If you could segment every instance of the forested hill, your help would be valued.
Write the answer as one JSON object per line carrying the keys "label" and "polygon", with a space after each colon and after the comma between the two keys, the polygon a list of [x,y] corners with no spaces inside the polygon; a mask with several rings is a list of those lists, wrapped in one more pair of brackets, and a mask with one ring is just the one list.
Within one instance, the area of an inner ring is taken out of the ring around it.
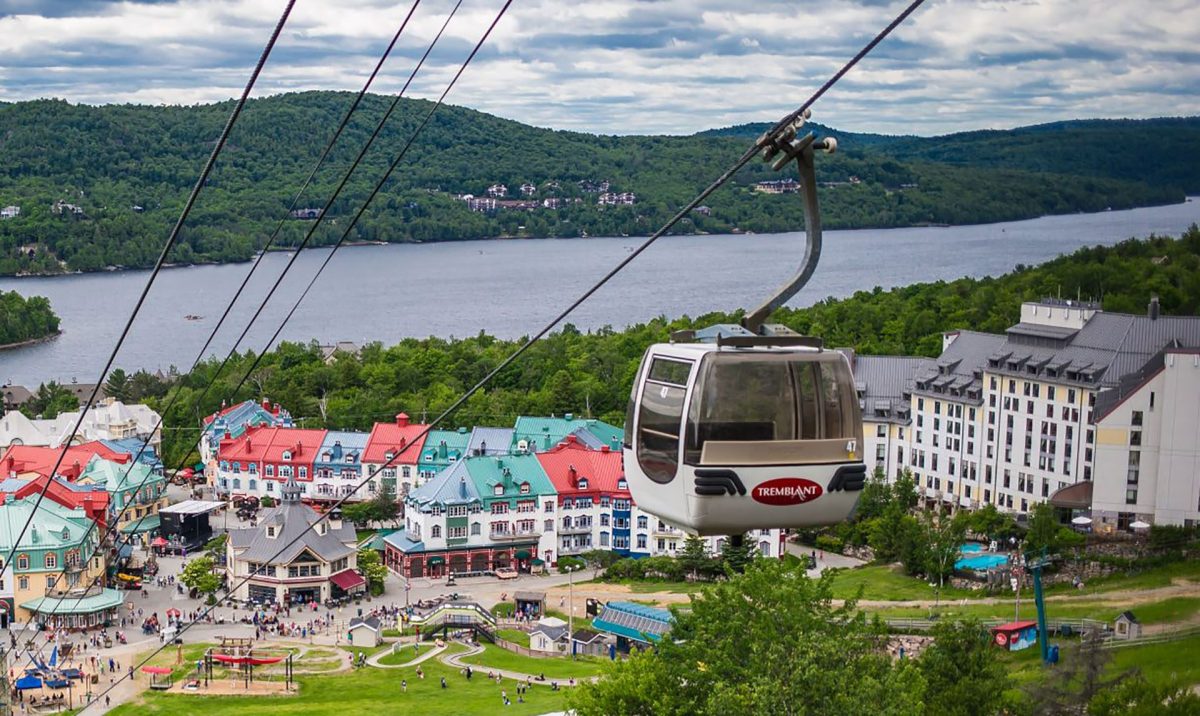
{"label": "forested hill", "polygon": [[[1200,315],[1200,230],[1193,226],[1183,237],[1130,240],[1111,247],[1086,248],[1036,267],[1021,267],[1001,277],[918,284],[887,290],[866,290],[844,299],[829,299],[807,308],[778,310],[771,318],[808,335],[822,336],[827,346],[852,347],[864,354],[938,355],[943,331],[966,328],[999,333],[1019,321],[1021,302],[1056,295],[1100,297],[1106,311],[1142,313],[1152,294],[1159,294],[1164,314]],[[232,402],[269,396],[287,406],[304,426],[363,430],[404,410],[413,416],[437,415],[518,347],[520,341],[500,340],[482,333],[465,339],[408,339],[394,346],[368,345],[357,355],[342,354],[330,365],[315,341],[308,345],[285,343],[267,355],[237,395],[231,393],[253,361],[253,355],[239,356],[218,376],[218,359],[205,362],[170,387],[181,394],[165,417],[164,445],[171,463],[196,444],[196,417],[218,410],[223,399]],[[667,339],[671,331],[740,320],[740,314],[711,314],[695,318],[660,319],[621,330],[604,329],[583,333],[569,325],[532,345],[519,364],[499,373],[485,391],[475,394],[451,419],[450,425],[510,425],[520,414],[587,413],[622,425],[632,380],[645,347]],[[158,400],[158,406],[172,401],[169,395]]]}
{"label": "forested hill", "polygon": [[[348,239],[352,241],[438,241],[516,236],[645,235],[661,224],[745,149],[742,136],[602,136],[540,129],[463,108],[443,107]],[[18,207],[19,215],[0,219],[0,274],[149,266],[153,262],[231,108],[231,102],[193,106],[73,105],[56,99],[0,105],[0,207]],[[1072,155],[1095,154],[1088,162],[1056,163],[1034,150],[1006,154],[991,134],[954,136],[955,146],[980,146],[980,166],[911,138],[882,140],[879,135],[841,134],[841,153],[819,161],[825,224],[831,228],[903,226],[924,223],[977,223],[1181,201],[1198,168],[1190,164],[1197,122],[1183,119],[1180,129],[1163,134],[1160,125],[1131,123],[1098,139],[1084,122],[1078,131],[1061,132],[1060,150]],[[177,263],[247,260],[263,246],[353,98],[350,93],[308,92],[252,100],[245,110],[170,260]],[[679,232],[764,232],[798,229],[804,224],[800,202],[793,196],[755,193],[754,183],[783,177],[754,162],[677,228]],[[313,239],[314,246],[333,243],[430,105],[422,100],[405,100]],[[385,110],[389,97],[369,96],[299,206],[319,209]],[[458,194],[485,196],[489,185],[505,184],[509,200],[520,199],[523,183],[534,184],[538,208],[501,207],[485,212],[471,211]],[[1119,171],[1098,171],[1096,164],[1112,165],[1111,148],[1156,147],[1155,161],[1121,162]],[[296,245],[314,222],[287,218],[280,244]],[[599,206],[606,182],[608,192],[635,194],[633,206]]]}
{"label": "forested hill", "polygon": [[26,299],[14,291],[8,292],[0,291],[0,348],[55,335],[59,330],[59,319],[52,309],[48,300],[44,297],[36,296]]}

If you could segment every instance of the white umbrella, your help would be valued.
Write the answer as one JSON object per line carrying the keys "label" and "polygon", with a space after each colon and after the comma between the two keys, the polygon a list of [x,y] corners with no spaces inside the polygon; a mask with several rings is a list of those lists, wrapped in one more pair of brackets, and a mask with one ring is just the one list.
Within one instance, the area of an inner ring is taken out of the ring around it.
{"label": "white umbrella", "polygon": [[1072,519],[1072,524],[1079,525],[1087,525],[1091,524],[1093,520],[1091,518],[1084,516],[1079,516]]}
{"label": "white umbrella", "polygon": [[1145,529],[1150,527],[1151,525],[1143,521],[1139,520],[1130,524],[1130,527],[1134,529]]}

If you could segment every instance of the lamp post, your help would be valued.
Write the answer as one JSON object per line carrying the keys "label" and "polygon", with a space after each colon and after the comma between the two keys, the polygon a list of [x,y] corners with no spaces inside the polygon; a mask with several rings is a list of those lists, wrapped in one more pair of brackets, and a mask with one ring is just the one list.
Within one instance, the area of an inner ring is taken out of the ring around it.
{"label": "lamp post", "polygon": [[573,573],[579,569],[579,565],[571,565],[566,568],[569,581],[569,591],[568,634],[568,643],[572,660],[576,659],[573,638]]}

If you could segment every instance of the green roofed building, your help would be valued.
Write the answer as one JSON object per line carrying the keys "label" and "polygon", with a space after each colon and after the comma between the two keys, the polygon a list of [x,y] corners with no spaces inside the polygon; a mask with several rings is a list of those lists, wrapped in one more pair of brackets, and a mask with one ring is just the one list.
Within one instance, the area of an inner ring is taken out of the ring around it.
{"label": "green roofed building", "polygon": [[[16,500],[9,497],[0,508],[0,549],[5,553],[13,551],[11,571],[6,568],[0,594],[3,610],[0,621],[13,620],[24,622],[34,619],[55,627],[80,628],[105,624],[116,616],[115,607],[121,600],[115,589],[86,588],[105,572],[105,562],[97,546],[101,533],[81,508],[69,509],[51,500],[44,500],[37,507],[35,497]],[[30,525],[14,551],[14,543],[32,514]]]}
{"label": "green roofed building", "polygon": [[591,449],[597,450],[606,445],[612,450],[620,450],[623,437],[622,429],[599,420],[578,418],[569,413],[561,417],[544,417],[524,416],[518,417],[513,432],[511,449],[514,453],[529,452],[543,452],[551,449],[564,440],[569,435],[575,435],[580,443]]}
{"label": "green roofed building", "polygon": [[92,459],[76,481],[79,484],[103,487],[110,496],[108,511],[110,524],[116,519],[118,529],[124,534],[134,533],[148,535],[158,530],[160,525],[159,510],[167,505],[166,480],[164,476],[154,472],[150,466],[142,463],[120,463],[103,459],[97,456]]}
{"label": "green roofed building", "polygon": [[491,572],[501,568],[529,572],[535,565],[554,562],[557,493],[536,457],[532,455],[476,456],[461,459],[409,494],[406,499],[405,528],[384,537],[385,562],[390,569],[407,577],[439,577],[451,574]]}
{"label": "green roofed building", "polygon": [[467,447],[471,437],[471,431],[463,426],[456,431],[440,430],[431,430],[426,437],[419,459],[418,472],[419,481],[423,482],[432,478],[438,473],[464,457],[467,453]]}

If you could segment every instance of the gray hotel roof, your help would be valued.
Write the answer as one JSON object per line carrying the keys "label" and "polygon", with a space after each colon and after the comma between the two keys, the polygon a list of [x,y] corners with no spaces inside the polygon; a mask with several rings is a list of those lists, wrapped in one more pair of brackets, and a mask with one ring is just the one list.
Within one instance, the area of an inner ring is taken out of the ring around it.
{"label": "gray hotel roof", "polygon": [[[297,500],[284,498],[279,505],[264,512],[256,527],[230,530],[230,544],[238,559],[247,561],[278,565],[290,563],[306,549],[322,560],[331,561],[345,557],[355,552],[356,534],[354,524],[344,521],[337,529],[329,527],[325,534],[320,534],[317,528],[305,532],[308,527],[319,520],[320,516],[316,511]],[[267,537],[267,528],[272,525],[277,528],[275,537]],[[294,482],[289,481],[288,485],[294,487]]]}
{"label": "gray hotel roof", "polygon": [[[853,359],[853,372],[864,419],[875,422],[883,420],[907,423],[909,419],[900,414],[908,408],[909,401],[904,398],[905,393],[911,392],[914,375],[934,365],[933,359],[920,357],[855,355]],[[877,410],[883,411],[887,415],[876,415]]]}

